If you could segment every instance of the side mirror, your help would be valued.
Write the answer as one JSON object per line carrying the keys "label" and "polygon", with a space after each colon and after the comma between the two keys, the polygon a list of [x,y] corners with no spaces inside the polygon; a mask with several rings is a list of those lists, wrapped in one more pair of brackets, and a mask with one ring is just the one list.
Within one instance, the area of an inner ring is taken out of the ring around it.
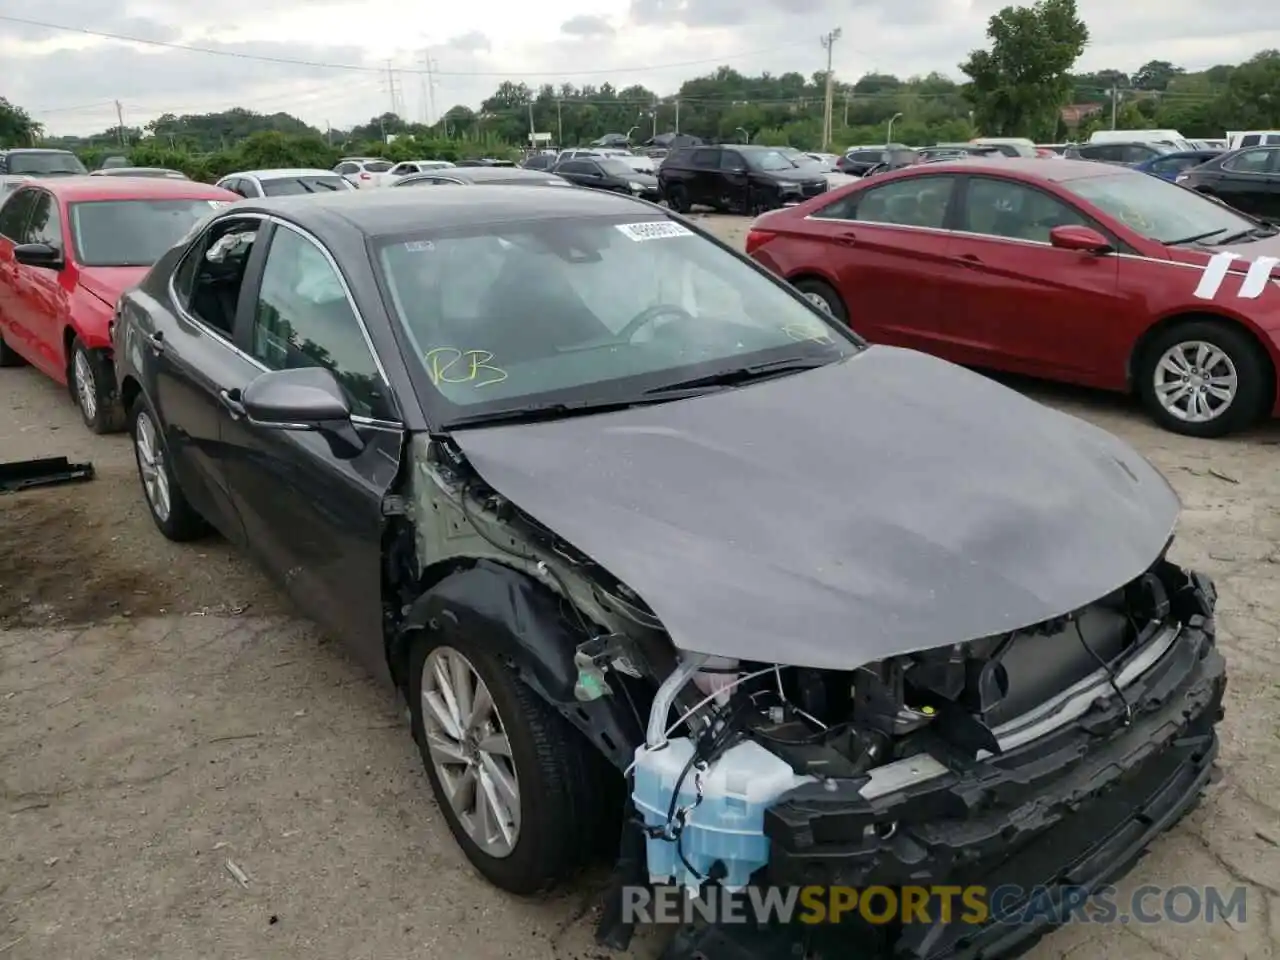
{"label": "side mirror", "polygon": [[63,253],[55,247],[42,243],[24,243],[15,246],[13,252],[15,261],[22,265],[55,270],[61,270],[64,265]]}
{"label": "side mirror", "polygon": [[1065,225],[1052,228],[1050,232],[1050,244],[1061,249],[1101,255],[1113,252],[1113,248],[1109,241],[1097,231],[1087,226],[1075,225]]}
{"label": "side mirror", "polygon": [[247,418],[252,425],[266,429],[290,431],[314,431],[324,435],[334,455],[342,459],[350,459],[363,450],[364,444],[352,425],[350,405],[333,373],[324,367],[304,367],[263,373],[248,384],[242,392],[241,401]]}

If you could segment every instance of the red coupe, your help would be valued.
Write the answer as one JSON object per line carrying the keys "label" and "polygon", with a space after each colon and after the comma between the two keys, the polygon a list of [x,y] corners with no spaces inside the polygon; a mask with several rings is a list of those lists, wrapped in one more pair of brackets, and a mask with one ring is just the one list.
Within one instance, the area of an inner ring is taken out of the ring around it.
{"label": "red coupe", "polygon": [[88,427],[101,434],[122,427],[108,329],[119,294],[142,279],[152,263],[215,208],[240,199],[226,190],[189,181],[149,178],[85,177],[28,180],[7,196],[0,207],[0,367],[29,362],[61,384],[68,384]]}
{"label": "red coupe", "polygon": [[1204,437],[1226,435],[1267,414],[1280,414],[1276,375],[1280,360],[1280,230],[1177,185],[1137,172],[1101,163],[1002,158],[933,163],[869,179],[757,218],[747,238],[747,253],[792,283],[810,299],[874,342],[916,348],[962,364],[1138,394],[1156,422],[1175,432]]}

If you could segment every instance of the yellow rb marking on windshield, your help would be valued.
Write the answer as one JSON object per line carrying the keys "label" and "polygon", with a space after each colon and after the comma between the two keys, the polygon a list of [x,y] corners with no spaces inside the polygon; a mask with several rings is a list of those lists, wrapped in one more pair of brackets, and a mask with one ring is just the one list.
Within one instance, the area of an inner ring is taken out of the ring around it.
{"label": "yellow rb marking on windshield", "polygon": [[508,377],[507,372],[493,364],[494,354],[483,350],[462,350],[451,347],[438,347],[427,352],[424,359],[433,385],[470,383],[477,388],[505,381]]}

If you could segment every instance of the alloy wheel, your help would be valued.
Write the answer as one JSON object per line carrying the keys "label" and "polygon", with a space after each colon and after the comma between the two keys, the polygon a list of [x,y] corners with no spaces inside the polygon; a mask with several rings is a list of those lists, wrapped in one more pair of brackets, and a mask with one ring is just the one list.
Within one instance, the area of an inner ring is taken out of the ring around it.
{"label": "alloy wheel", "polygon": [[145,411],[138,414],[135,426],[135,450],[145,493],[149,504],[156,517],[162,522],[168,520],[172,507],[168,478],[162,450],[154,423]]}
{"label": "alloy wheel", "polygon": [[449,646],[432,648],[424,661],[421,678],[421,711],[427,748],[436,777],[457,819],[470,839],[487,855],[499,859],[509,856],[518,842],[521,818],[519,784],[507,731],[487,685],[467,656]]}
{"label": "alloy wheel", "polygon": [[82,350],[76,350],[73,365],[73,373],[77,397],[85,418],[91,421],[97,416],[97,388],[93,370],[87,354]]}
{"label": "alloy wheel", "polygon": [[1154,367],[1154,391],[1160,406],[1176,419],[1190,423],[1204,423],[1215,419],[1227,411],[1235,400],[1239,384],[1238,372],[1232,358],[1216,344],[1201,340],[1179,342],[1166,350]]}
{"label": "alloy wheel", "polygon": [[834,316],[833,311],[829,302],[823,295],[813,292],[805,292],[804,295],[807,300],[829,316]]}

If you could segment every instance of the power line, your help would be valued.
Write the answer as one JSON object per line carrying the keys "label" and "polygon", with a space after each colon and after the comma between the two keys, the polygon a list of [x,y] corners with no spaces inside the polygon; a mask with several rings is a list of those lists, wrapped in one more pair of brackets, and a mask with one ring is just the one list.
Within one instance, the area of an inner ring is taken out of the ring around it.
{"label": "power line", "polygon": [[[382,74],[386,68],[368,65],[327,62],[246,53],[144,38],[5,15],[0,15],[0,21],[89,36],[168,49],[261,62],[304,67]],[[791,43],[770,48],[731,54],[707,59],[592,70],[495,72],[485,71],[430,71],[434,76],[493,78],[599,76],[646,72],[712,64],[718,65],[797,47],[800,43]],[[410,69],[401,72],[417,75],[427,73],[428,70]]]}

